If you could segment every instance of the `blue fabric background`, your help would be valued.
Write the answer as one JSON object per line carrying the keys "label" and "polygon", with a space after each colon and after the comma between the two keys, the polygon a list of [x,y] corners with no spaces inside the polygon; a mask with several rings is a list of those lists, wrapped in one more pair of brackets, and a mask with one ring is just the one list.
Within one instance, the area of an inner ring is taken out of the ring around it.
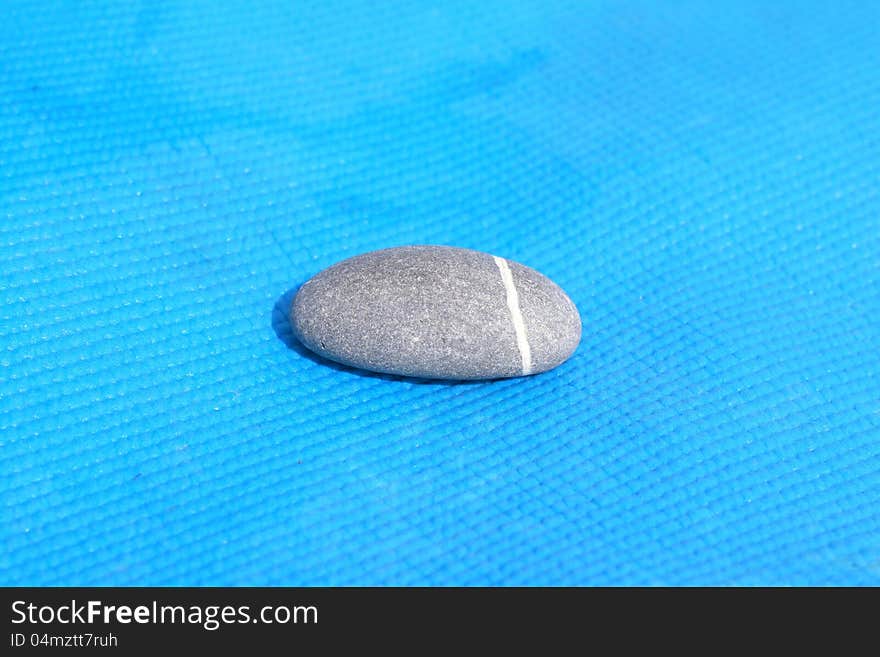
{"label": "blue fabric background", "polygon": [[[28,585],[597,584],[880,584],[880,5],[875,2],[639,2],[260,2],[2,3],[0,40],[0,583]],[[533,266],[563,285],[580,308],[586,329],[577,356],[556,371],[524,380],[446,386],[369,376],[315,362],[296,348],[280,311],[295,287],[327,265],[364,251],[408,243],[449,244],[489,251]]]}

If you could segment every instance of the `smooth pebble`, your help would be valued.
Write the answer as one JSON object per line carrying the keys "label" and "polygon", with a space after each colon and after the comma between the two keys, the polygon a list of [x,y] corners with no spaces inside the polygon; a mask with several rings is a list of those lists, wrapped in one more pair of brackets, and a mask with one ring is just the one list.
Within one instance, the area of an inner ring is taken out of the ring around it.
{"label": "smooth pebble", "polygon": [[478,251],[444,246],[407,246],[380,250],[349,258],[322,271],[301,286],[291,305],[290,318],[294,334],[306,347],[327,359],[370,371],[423,378],[464,380],[515,377],[547,371],[569,359],[581,338],[581,321],[576,307],[562,289],[545,276],[526,266]]}

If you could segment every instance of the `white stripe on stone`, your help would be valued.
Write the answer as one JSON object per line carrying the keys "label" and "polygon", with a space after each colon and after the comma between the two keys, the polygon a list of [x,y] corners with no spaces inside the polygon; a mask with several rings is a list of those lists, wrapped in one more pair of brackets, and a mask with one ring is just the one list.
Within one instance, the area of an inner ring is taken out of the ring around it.
{"label": "white stripe on stone", "polygon": [[531,375],[532,367],[531,351],[523,318],[519,303],[519,296],[510,269],[506,260],[496,256],[492,256],[500,271],[502,280],[506,291],[507,304],[509,309],[522,362],[522,375]]}

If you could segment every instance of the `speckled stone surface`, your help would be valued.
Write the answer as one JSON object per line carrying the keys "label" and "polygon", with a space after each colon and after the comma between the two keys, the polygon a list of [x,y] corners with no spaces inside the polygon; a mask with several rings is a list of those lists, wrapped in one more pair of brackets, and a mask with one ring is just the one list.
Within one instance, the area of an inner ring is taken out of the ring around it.
{"label": "speckled stone surface", "polygon": [[308,348],[327,359],[370,371],[434,379],[491,379],[543,372],[558,366],[573,353],[581,338],[581,321],[575,305],[557,284],[533,269],[479,251],[443,246],[406,246],[375,251],[347,259],[320,272],[301,287],[291,304],[290,317],[294,334]]}

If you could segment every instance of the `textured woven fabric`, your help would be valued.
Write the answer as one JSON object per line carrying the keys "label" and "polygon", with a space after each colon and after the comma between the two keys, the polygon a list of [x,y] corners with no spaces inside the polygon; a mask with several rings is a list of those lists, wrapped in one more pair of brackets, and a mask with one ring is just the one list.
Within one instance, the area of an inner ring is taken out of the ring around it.
{"label": "textured woven fabric", "polygon": [[[880,6],[875,2],[638,2],[257,2],[3,3],[0,35],[0,583],[28,585],[595,584],[880,584]],[[585,335],[576,356],[554,372],[526,379],[452,386],[371,376],[317,362],[294,343],[283,313],[292,289],[325,266],[363,251],[410,243],[448,244],[487,251],[531,265],[563,286],[581,310]]]}

